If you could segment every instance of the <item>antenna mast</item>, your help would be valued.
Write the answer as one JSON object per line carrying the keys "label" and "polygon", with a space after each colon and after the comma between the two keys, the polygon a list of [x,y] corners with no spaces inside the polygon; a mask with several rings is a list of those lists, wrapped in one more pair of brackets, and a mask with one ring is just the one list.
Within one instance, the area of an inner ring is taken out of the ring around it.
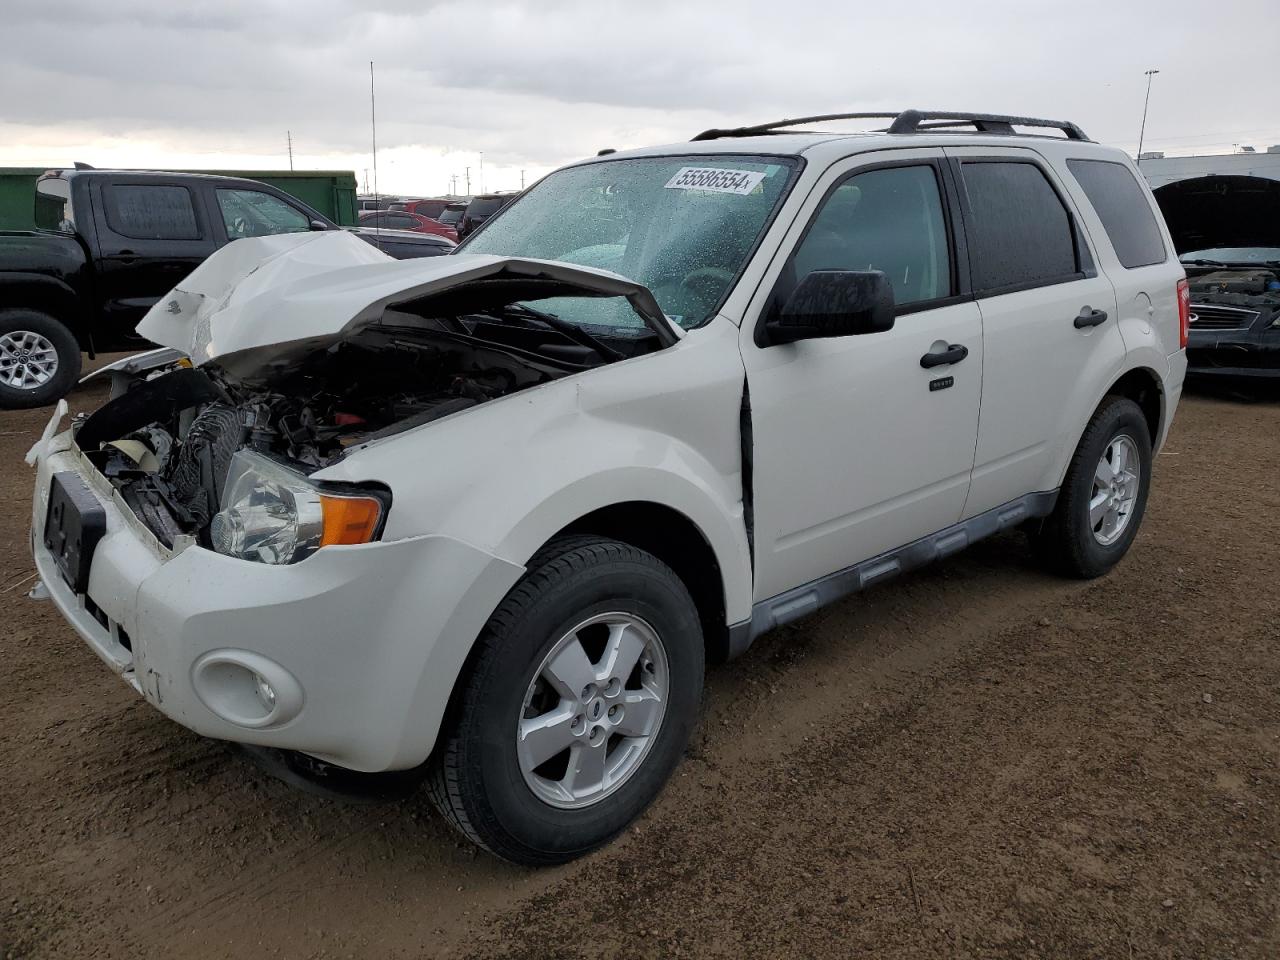
{"label": "antenna mast", "polygon": [[[377,175],[376,142],[376,103],[375,94],[374,63],[371,59],[370,64],[371,128],[374,209],[376,212],[379,208]],[[375,236],[380,238],[380,225],[381,217],[375,215],[374,219],[375,231]]]}

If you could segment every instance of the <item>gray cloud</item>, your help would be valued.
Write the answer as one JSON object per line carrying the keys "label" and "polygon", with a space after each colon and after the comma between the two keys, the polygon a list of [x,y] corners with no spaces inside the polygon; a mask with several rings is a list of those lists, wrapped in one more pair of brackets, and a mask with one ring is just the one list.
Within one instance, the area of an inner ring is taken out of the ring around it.
{"label": "gray cloud", "polygon": [[740,0],[724,3],[549,0],[499,3],[322,0],[302,3],[232,0],[195,6],[150,0],[9,1],[5,6],[6,54],[0,65],[0,162],[4,162],[6,129],[61,148],[68,140],[142,136],[190,154],[277,154],[284,128],[316,154],[357,154],[368,150],[368,59],[378,64],[380,147],[485,152],[489,162],[513,167],[553,165],[602,147],[686,138],[705,126],[744,123],[803,113],[913,106],[980,109],[1066,117],[1077,121],[1097,139],[1132,147],[1141,113],[1144,68],[1160,67],[1147,133],[1151,147],[1182,151],[1237,142],[1280,142],[1275,97],[1273,0],[1218,2],[1206,27],[1203,4],[1174,0],[1120,4],[1095,0],[1039,5],[1022,0],[940,4],[911,0],[875,5],[806,0]]}

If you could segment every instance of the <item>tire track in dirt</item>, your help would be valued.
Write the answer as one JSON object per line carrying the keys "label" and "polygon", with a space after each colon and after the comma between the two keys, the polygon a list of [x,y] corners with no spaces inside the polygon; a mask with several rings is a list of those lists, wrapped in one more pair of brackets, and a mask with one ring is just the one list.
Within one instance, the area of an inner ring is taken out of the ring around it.
{"label": "tire track in dirt", "polygon": [[[1061,582],[1031,570],[1021,538],[1007,535],[762,638],[743,660],[711,671],[703,724],[671,787],[622,841],[577,864],[535,874],[480,857],[446,831],[421,796],[388,807],[348,806],[296,792],[157,715],[114,679],[48,608],[0,592],[9,628],[0,645],[15,681],[0,715],[0,938],[24,956],[337,956],[420,957],[853,955],[1118,956],[1272,955],[1279,940],[1276,862],[1280,833],[1273,805],[1280,738],[1275,534],[1280,533],[1280,407],[1189,399],[1157,468],[1151,510],[1134,552],[1112,576],[1089,584]],[[0,471],[0,496],[20,506],[0,521],[0,583],[25,571],[27,472]],[[21,455],[48,415],[2,414],[3,428],[31,434],[0,440],[0,458]]]}

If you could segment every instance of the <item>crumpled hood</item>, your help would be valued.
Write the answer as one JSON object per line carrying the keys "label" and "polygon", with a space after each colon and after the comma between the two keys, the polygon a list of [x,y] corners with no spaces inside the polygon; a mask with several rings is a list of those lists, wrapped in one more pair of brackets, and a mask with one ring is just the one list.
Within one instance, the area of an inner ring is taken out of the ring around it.
{"label": "crumpled hood", "polygon": [[469,284],[502,279],[540,280],[559,285],[560,291],[591,296],[623,296],[666,346],[680,337],[647,288],[611,272],[559,262],[489,255],[459,255],[395,261],[345,230],[239,239],[218,250],[148,311],[136,330],[152,342],[184,351],[197,365],[241,351],[348,332],[378,321],[387,306],[419,297],[451,291],[453,303]]}

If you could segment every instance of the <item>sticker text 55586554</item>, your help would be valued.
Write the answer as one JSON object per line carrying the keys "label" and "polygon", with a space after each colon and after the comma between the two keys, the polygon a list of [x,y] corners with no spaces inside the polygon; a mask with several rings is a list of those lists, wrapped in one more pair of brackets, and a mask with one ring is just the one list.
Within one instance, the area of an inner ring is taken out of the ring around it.
{"label": "sticker text 55586554", "polygon": [[761,182],[765,176],[764,172],[716,168],[683,167],[664,185],[668,189],[679,189],[705,191],[743,195],[750,194]]}

